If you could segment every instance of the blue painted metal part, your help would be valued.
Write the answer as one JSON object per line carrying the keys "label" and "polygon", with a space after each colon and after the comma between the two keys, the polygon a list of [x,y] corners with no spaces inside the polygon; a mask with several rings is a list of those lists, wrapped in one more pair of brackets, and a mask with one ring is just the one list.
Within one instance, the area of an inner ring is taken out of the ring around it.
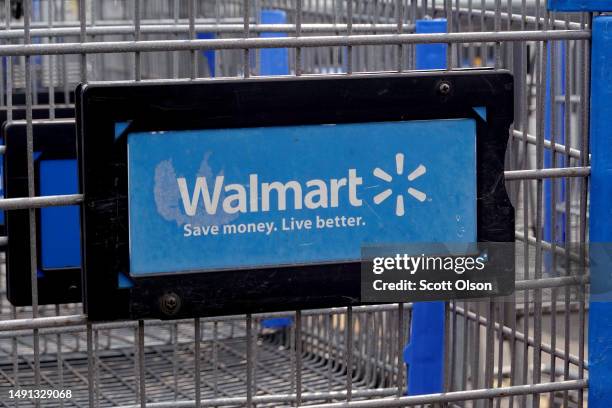
{"label": "blue painted metal part", "polygon": [[608,0],[548,0],[548,9],[554,11],[574,11],[578,12],[597,11],[612,11],[612,1]]}
{"label": "blue painted metal part", "polygon": [[[269,49],[262,49],[260,52],[260,66],[259,75],[289,75],[289,67],[288,48],[271,48]],[[262,10],[260,15],[262,24],[287,24],[287,13],[281,10],[267,9]],[[263,38],[282,37],[286,37],[287,33],[273,32],[264,32],[259,36]]]}
{"label": "blue painted metal part", "polygon": [[589,355],[589,408],[608,408],[612,399],[612,388],[609,383],[612,376],[612,295],[612,277],[610,273],[610,256],[608,250],[612,241],[612,103],[612,82],[610,78],[612,71],[612,16],[600,16],[594,18],[592,31],[591,90],[591,127],[590,136],[591,148],[590,229],[591,284],[590,291],[588,343]]}
{"label": "blue painted metal part", "polygon": [[[407,365],[407,385],[408,395],[418,395],[443,392],[445,328],[445,302],[422,302],[413,304],[411,323],[410,343],[404,349],[404,359]],[[416,49],[416,69],[446,69],[446,44],[417,44]],[[446,19],[437,19],[433,20],[416,20],[416,33],[424,33],[447,32],[447,26]]]}

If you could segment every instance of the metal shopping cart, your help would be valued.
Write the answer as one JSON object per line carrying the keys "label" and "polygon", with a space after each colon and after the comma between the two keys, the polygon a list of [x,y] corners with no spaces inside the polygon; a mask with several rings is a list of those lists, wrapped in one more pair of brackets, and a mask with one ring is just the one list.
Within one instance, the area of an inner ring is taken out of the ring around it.
{"label": "metal shopping cart", "polygon": [[[506,162],[506,185],[516,210],[517,268],[515,296],[478,302],[452,301],[445,304],[444,348],[438,351],[444,363],[444,393],[406,396],[408,379],[404,356],[405,346],[422,334],[412,320],[413,304],[402,303],[170,321],[89,323],[80,304],[38,305],[36,284],[32,290],[33,306],[11,306],[3,293],[0,297],[0,390],[36,387],[71,390],[71,399],[39,401],[40,406],[161,407],[238,406],[319,406],[586,407],[588,302],[585,298],[590,164],[589,143],[590,62],[592,13],[549,12],[544,1],[458,0],[227,0],[6,0],[0,12],[4,25],[0,32],[0,107],[8,122],[22,121],[32,138],[33,111],[43,111],[50,121],[62,116],[58,111],[75,107],[71,92],[78,82],[145,81],[186,78],[252,77],[270,75],[351,75],[363,72],[401,73],[426,67],[453,70],[478,67],[512,71],[515,82],[515,121],[510,131]],[[29,197],[0,200],[0,208],[11,211],[82,203],[79,193],[37,198],[33,174],[28,174]],[[0,406],[34,406],[32,400],[0,399]]]}

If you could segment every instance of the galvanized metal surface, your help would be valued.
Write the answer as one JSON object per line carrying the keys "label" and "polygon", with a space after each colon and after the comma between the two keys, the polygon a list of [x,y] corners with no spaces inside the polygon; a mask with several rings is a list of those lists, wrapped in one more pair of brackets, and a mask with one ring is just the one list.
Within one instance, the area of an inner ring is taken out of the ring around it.
{"label": "galvanized metal surface", "polygon": [[[3,2],[4,30],[0,30],[1,107],[11,121],[15,109],[26,109],[29,197],[0,200],[1,210],[30,209],[30,231],[36,231],[35,208],[81,203],[81,195],[35,197],[31,112],[41,106],[55,118],[55,91],[68,93],[78,81],[134,81],[205,78],[211,75],[199,51],[215,50],[215,76],[246,78],[260,74],[254,61],[264,47],[289,47],[290,75],[346,75],[376,71],[405,72],[415,67],[415,44],[446,42],[449,69],[482,66],[513,71],[516,83],[516,120],[510,132],[506,167],[507,187],[517,210],[517,295],[510,299],[492,299],[487,302],[449,302],[448,312],[446,394],[404,397],[405,377],[402,353],[410,325],[410,305],[382,305],[168,322],[138,322],[87,324],[80,305],[37,306],[36,272],[32,274],[34,308],[14,308],[0,297],[0,391],[28,386],[74,390],[73,399],[35,402],[0,399],[0,406],[139,406],[162,407],[307,405],[328,406],[424,406],[436,402],[465,407],[584,407],[587,384],[585,287],[588,283],[585,246],[588,222],[589,131],[590,13],[547,13],[544,1],[406,0],[246,0],[240,1],[152,0],[144,2],[129,0],[23,0],[25,19],[10,18],[12,1]],[[448,34],[413,34],[415,20],[429,17],[447,17]],[[259,11],[268,7],[287,11],[287,24],[272,26],[259,22]],[[260,322],[268,316],[292,316],[294,325],[284,330],[265,330]],[[287,38],[260,38],[264,32],[287,32]],[[14,105],[15,94],[27,91],[24,106]],[[38,91],[49,91],[49,102],[38,104]],[[196,39],[199,32],[215,33],[216,39]],[[31,240],[32,265],[36,266],[36,240]]]}

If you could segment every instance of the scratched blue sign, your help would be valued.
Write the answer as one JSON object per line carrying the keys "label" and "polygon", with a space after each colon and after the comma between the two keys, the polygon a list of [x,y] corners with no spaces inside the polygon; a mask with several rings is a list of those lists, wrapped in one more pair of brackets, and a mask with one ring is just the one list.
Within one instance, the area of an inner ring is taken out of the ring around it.
{"label": "scratched blue sign", "polygon": [[473,119],[231,129],[132,133],[128,135],[130,263],[131,276],[311,264],[335,263],[360,260],[360,247],[367,244],[423,242],[476,242],[476,128]]}

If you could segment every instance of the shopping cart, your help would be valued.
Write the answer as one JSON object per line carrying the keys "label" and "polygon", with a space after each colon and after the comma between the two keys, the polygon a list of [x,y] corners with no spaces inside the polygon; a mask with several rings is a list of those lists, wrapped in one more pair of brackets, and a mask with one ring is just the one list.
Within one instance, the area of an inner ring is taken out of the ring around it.
{"label": "shopping cart", "polygon": [[[356,406],[565,407],[584,406],[589,366],[586,361],[587,279],[585,272],[588,223],[590,41],[592,13],[549,12],[543,1],[459,0],[255,0],[233,1],[173,0],[15,0],[3,2],[0,52],[0,107],[8,121],[23,120],[31,124],[33,110],[44,109],[52,121],[59,109],[73,107],[70,94],[78,82],[127,80],[136,81],[276,75],[350,75],[363,72],[401,73],[423,67],[423,55],[433,54],[435,68],[452,70],[479,67],[512,71],[515,81],[515,122],[510,130],[506,164],[506,186],[516,211],[517,267],[515,296],[478,302],[452,301],[445,303],[444,348],[438,351],[444,363],[444,394],[406,395],[408,379],[403,349],[421,334],[412,323],[412,303],[402,303],[183,320],[89,323],[80,304],[38,305],[36,284],[32,290],[33,307],[14,307],[0,296],[0,389],[45,388],[71,391],[72,398],[37,402],[42,406],[160,407],[239,406]],[[0,208],[10,211],[29,209],[33,221],[36,207],[80,204],[80,194],[36,198],[33,173],[28,174],[30,197],[0,200]],[[0,406],[32,406],[32,400],[0,399]],[[422,32],[423,23],[436,26],[433,33]],[[36,254],[36,234],[32,234],[32,254]],[[282,47],[274,47],[276,39],[283,37]]]}

